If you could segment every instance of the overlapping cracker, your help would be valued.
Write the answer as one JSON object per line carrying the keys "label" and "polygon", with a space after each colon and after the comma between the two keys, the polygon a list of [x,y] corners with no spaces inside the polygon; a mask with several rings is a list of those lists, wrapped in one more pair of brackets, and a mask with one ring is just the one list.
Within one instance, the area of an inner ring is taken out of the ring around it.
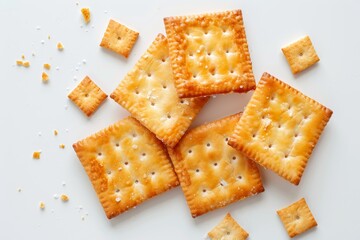
{"label": "overlapping cracker", "polygon": [[125,77],[111,95],[113,99],[125,108],[146,127],[168,146],[173,147],[178,142],[208,99],[208,97],[195,98],[189,99],[180,99],[177,94],[174,83],[170,62],[168,55],[168,48],[167,39],[160,33],[151,45],[134,67]]}
{"label": "overlapping cracker", "polygon": [[309,37],[310,36],[306,36],[302,38],[295,42],[290,44],[282,49],[282,51],[286,58],[288,62],[293,73],[294,74],[298,73],[308,68],[320,60],[315,50]]}
{"label": "overlapping cracker", "polygon": [[68,98],[74,102],[88,117],[92,115],[98,108],[101,104],[107,97],[107,94],[105,94],[87,75],[78,85],[68,96]]}
{"label": "overlapping cracker", "polygon": [[112,218],[129,209],[136,206],[146,200],[178,185],[178,181],[165,148],[163,144],[148,130],[144,127],[134,118],[128,117],[74,144],[73,147],[77,155],[85,169],[90,179],[102,205],[108,218]]}
{"label": "overlapping cracker", "polygon": [[287,231],[289,236],[292,238],[318,225],[310,210],[304,198],[303,198],[298,201],[283,209],[277,211],[277,212]]}
{"label": "overlapping cracker", "polygon": [[211,240],[246,240],[249,235],[232,217],[228,212],[227,214],[223,220],[207,234]]}
{"label": "overlapping cracker", "polygon": [[241,114],[237,114],[201,126],[187,132],[176,147],[172,149],[168,148],[171,159],[173,163],[193,218],[210,211],[227,205],[238,200],[245,198],[264,191],[259,171],[255,163],[247,158],[242,154],[229,146],[227,142],[236,124],[239,120]]}
{"label": "overlapping cracker", "polygon": [[309,158],[324,128],[332,115],[332,111],[319,103],[279,80],[267,73],[264,73],[234,132],[230,138],[229,145],[242,152],[248,157],[253,160],[276,173],[292,183],[298,185]]}
{"label": "overlapping cracker", "polygon": [[164,19],[165,26],[169,44],[169,52],[176,86],[178,93],[181,98],[188,97],[192,97],[231,92],[245,92],[255,89],[255,82],[252,70],[252,65],[248,48],[241,10],[235,10],[215,13],[187,16],[168,17]]}
{"label": "overlapping cracker", "polygon": [[138,37],[139,33],[111,19],[109,22],[108,26],[102,40],[100,44],[100,46],[106,48],[115,52],[127,58],[129,55]]}

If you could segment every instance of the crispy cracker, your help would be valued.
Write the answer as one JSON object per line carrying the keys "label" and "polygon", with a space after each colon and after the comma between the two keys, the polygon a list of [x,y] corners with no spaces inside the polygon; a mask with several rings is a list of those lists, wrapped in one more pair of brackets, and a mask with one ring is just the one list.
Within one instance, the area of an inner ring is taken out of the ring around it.
{"label": "crispy cracker", "polygon": [[290,44],[282,49],[282,51],[286,58],[288,62],[293,73],[294,74],[298,73],[308,68],[313,65],[320,60],[315,50],[309,37],[310,36],[306,36],[302,38],[295,42]]}
{"label": "crispy cracker", "polygon": [[189,99],[179,99],[174,84],[172,72],[168,55],[168,50],[167,39],[161,34],[159,34],[149,48],[143,55],[132,70],[128,73],[111,95],[113,99],[125,108],[146,127],[168,146],[173,147],[178,142],[208,99],[208,97],[195,98]]}
{"label": "crispy cracker", "polygon": [[227,143],[228,139],[240,117],[240,113],[201,126],[191,130],[185,135],[174,149],[168,149],[186,199],[193,217],[195,217],[242,199],[264,191],[259,171],[255,163],[247,158],[242,154],[229,146]]}
{"label": "crispy cracker", "polygon": [[318,225],[310,210],[304,198],[303,198],[298,201],[283,209],[276,211],[279,216],[290,237],[294,237]]}
{"label": "crispy cracker", "polygon": [[227,214],[223,220],[207,234],[211,240],[246,240],[249,235],[232,217],[229,212]]}
{"label": "crispy cracker", "polygon": [[83,18],[86,24],[87,24],[89,23],[91,18],[90,9],[88,8],[83,8],[82,7],[81,12],[83,16]]}
{"label": "crispy cracker", "polygon": [[107,98],[107,94],[105,94],[87,75],[79,84],[68,96],[68,98],[72,100],[88,117],[92,115],[106,98]]}
{"label": "crispy cracker", "polygon": [[106,48],[115,52],[127,58],[129,55],[138,37],[139,33],[111,19],[109,22],[108,26],[102,40],[100,44],[100,46]]}
{"label": "crispy cracker", "polygon": [[246,37],[241,10],[235,10],[222,12],[188,16],[166,17],[164,21],[169,44],[169,52],[177,90],[180,97],[192,97],[231,92],[245,92],[255,89],[255,82]]}
{"label": "crispy cracker", "polygon": [[101,203],[108,218],[112,218],[127,210],[136,206],[146,200],[178,185],[178,181],[164,146],[153,134],[132,117],[128,117],[91,136],[73,145],[75,151],[86,171],[92,183]]}
{"label": "crispy cracker", "polygon": [[324,128],[332,115],[332,111],[319,103],[279,80],[267,73],[264,73],[234,132],[229,141],[229,145],[242,152],[248,157],[253,160],[276,173],[292,183],[298,185],[309,158]]}

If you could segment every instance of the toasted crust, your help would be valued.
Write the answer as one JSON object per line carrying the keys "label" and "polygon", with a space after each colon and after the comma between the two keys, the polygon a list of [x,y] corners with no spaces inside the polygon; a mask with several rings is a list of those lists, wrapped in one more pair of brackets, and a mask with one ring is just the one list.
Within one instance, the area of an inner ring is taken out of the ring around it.
{"label": "toasted crust", "polygon": [[223,220],[207,234],[211,240],[246,240],[249,235],[232,217],[228,212],[227,214]]}
{"label": "toasted crust", "polygon": [[68,98],[74,102],[88,117],[92,115],[98,108],[101,104],[107,97],[107,94],[105,94],[87,75],[78,85],[68,96]]}
{"label": "toasted crust", "polygon": [[205,103],[208,101],[208,97],[184,99],[180,99],[177,94],[174,84],[168,53],[167,39],[160,33],[151,45],[134,67],[125,77],[111,95],[112,98],[127,110],[146,127],[168,146],[173,147],[181,138]]}
{"label": "toasted crust", "polygon": [[229,141],[229,145],[242,152],[249,158],[253,160],[276,173],[292,183],[298,185],[309,158],[324,128],[332,115],[332,111],[314,100],[304,95],[298,91],[267,73],[264,73],[253,95],[233,133]]}
{"label": "toasted crust", "polygon": [[129,55],[138,37],[139,33],[111,19],[109,22],[108,26],[102,40],[100,44],[100,46],[106,48],[115,52],[127,58]]}
{"label": "toasted crust", "polygon": [[245,198],[264,191],[259,171],[255,163],[244,156],[239,152],[227,145],[227,141],[240,117],[240,113],[201,126],[191,130],[186,134],[175,148],[168,150],[173,163],[186,199],[193,217],[196,217],[210,211],[227,205],[238,200]]}
{"label": "toasted crust", "polygon": [[298,73],[308,68],[320,60],[315,50],[309,37],[310,36],[306,36],[302,38],[295,42],[290,44],[282,49],[282,51],[286,58],[288,62],[293,73],[294,74]]}
{"label": "toasted crust", "polygon": [[303,198],[298,201],[283,209],[276,211],[279,216],[290,237],[294,237],[318,225],[310,210],[304,198]]}
{"label": "toasted crust", "polygon": [[165,26],[169,44],[169,52],[176,86],[178,93],[181,98],[188,97],[194,97],[215,94],[233,92],[245,92],[255,89],[255,83],[250,56],[248,48],[241,10],[229,11],[189,16],[168,17],[164,19]]}
{"label": "toasted crust", "polygon": [[78,157],[85,169],[90,179],[108,218],[112,218],[127,210],[136,206],[146,200],[178,185],[178,181],[165,148],[161,142],[149,131],[133,118],[128,117],[74,144],[73,147]]}

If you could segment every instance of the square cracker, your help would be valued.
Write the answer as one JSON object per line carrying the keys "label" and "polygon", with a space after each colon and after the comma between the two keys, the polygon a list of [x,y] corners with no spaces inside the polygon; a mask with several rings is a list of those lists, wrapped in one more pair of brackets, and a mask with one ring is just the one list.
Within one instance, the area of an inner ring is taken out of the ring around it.
{"label": "square cracker", "polygon": [[228,139],[240,117],[239,113],[198,127],[189,131],[181,140],[176,147],[172,149],[168,149],[191,213],[193,218],[234,202],[264,191],[259,171],[255,163],[247,158],[241,153],[230,147],[227,143]]}
{"label": "square cracker", "polygon": [[207,234],[211,240],[246,240],[249,235],[232,217],[228,212],[227,214],[223,220]]}
{"label": "square cracker", "polygon": [[100,44],[100,46],[106,48],[115,52],[127,58],[129,55],[138,37],[139,33],[111,19],[109,22],[108,26],[102,40]]}
{"label": "square cracker", "polygon": [[229,11],[189,16],[168,17],[164,19],[165,26],[169,44],[169,49],[172,67],[174,74],[176,88],[180,97],[192,97],[215,94],[233,92],[245,92],[255,89],[255,83],[250,56],[248,48],[241,10]]}
{"label": "square cracker", "polygon": [[312,214],[304,198],[303,198],[298,201],[283,209],[276,211],[279,216],[288,233],[291,238],[304,232],[318,225]]}
{"label": "square cracker", "polygon": [[150,198],[168,190],[178,185],[178,181],[165,147],[153,134],[132,117],[128,117],[74,144],[73,147],[77,155],[89,177],[97,194],[107,216],[110,219]]}
{"label": "square cracker", "polygon": [[314,100],[308,97],[281,81],[267,73],[264,73],[254,93],[232,135],[228,144],[242,152],[248,157],[253,160],[276,173],[292,183],[298,185],[309,158],[324,128],[332,115],[332,111]]}
{"label": "square cracker", "polygon": [[87,75],[78,85],[68,96],[68,98],[74,102],[88,117],[92,115],[98,108],[101,104],[107,97],[107,94],[105,94]]}
{"label": "square cracker", "polygon": [[286,58],[288,62],[293,73],[294,74],[298,73],[306,69],[314,64],[320,60],[315,50],[309,37],[310,36],[306,36],[302,38],[295,42],[290,44],[282,49],[282,51]]}
{"label": "square cracker", "polygon": [[173,147],[181,138],[191,123],[208,99],[207,97],[184,99],[180,99],[177,94],[174,83],[170,62],[168,55],[168,48],[167,39],[161,34],[159,34],[149,48],[143,55],[132,70],[128,73],[111,95],[113,99],[125,108],[146,127],[168,146]]}

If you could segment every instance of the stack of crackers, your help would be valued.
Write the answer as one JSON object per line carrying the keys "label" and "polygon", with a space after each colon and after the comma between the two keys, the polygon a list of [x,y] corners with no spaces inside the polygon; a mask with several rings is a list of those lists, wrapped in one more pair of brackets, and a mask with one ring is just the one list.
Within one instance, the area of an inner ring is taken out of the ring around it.
{"label": "stack of crackers", "polygon": [[[150,198],[177,186],[181,185],[192,216],[196,217],[248,197],[256,195],[264,191],[259,169],[259,165],[271,170],[289,182],[298,185],[310,156],[325,126],[332,115],[332,111],[268,73],[264,73],[257,85],[254,77],[241,10],[177,17],[164,18],[166,36],[159,34],[133,68],[121,81],[110,97],[129,112],[130,116],[74,144],[74,149],[93,185],[108,218],[112,218]],[[189,130],[191,124],[212,94],[242,93],[255,90],[244,111]],[[138,36],[137,32],[111,20],[101,43],[105,47],[127,57]],[[90,78],[86,78],[69,96],[89,117],[107,96]],[[212,239],[244,239],[249,235],[228,215],[224,220],[225,227],[219,226],[209,233]],[[309,48],[295,46],[300,51],[287,51],[297,69],[309,67]],[[309,214],[302,215],[298,212],[296,216],[307,218]],[[298,230],[297,226],[290,226],[293,232]],[[289,216],[281,212],[284,218],[289,220]],[[234,235],[229,231],[235,227]]]}

